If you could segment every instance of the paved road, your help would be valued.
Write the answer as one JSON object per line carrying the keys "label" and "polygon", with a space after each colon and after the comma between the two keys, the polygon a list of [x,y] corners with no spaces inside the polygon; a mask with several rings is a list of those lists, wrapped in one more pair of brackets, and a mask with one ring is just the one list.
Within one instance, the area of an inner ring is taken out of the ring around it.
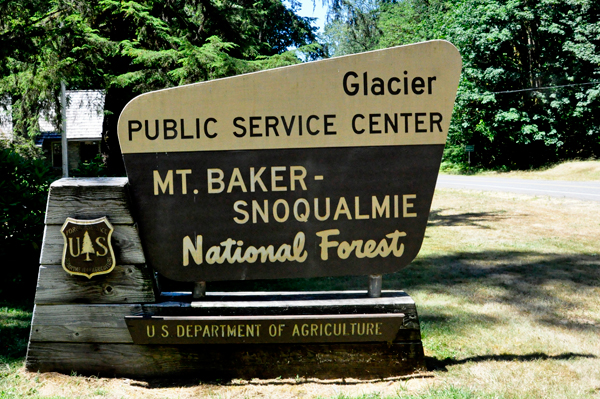
{"label": "paved road", "polygon": [[508,178],[495,178],[472,176],[439,175],[436,188],[472,189],[472,190],[510,192],[528,195],[560,197],[564,197],[582,200],[600,201],[600,181],[589,181],[581,182],[563,181],[531,180]]}

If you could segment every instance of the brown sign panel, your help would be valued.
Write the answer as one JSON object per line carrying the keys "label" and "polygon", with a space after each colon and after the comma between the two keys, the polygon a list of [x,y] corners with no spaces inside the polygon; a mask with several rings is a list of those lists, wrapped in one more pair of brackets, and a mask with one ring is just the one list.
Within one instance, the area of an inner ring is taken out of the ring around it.
{"label": "brown sign panel", "polygon": [[79,220],[71,218],[67,218],[61,229],[64,240],[64,245],[62,261],[62,266],[67,273],[74,275],[81,275],[90,278],[96,275],[111,273],[115,266],[115,258],[111,242],[111,237],[114,230],[112,226],[105,216],[94,220]]}
{"label": "brown sign panel", "polygon": [[171,279],[181,281],[201,281],[287,278],[391,273],[407,266],[417,254],[422,243],[462,65],[457,49],[445,40],[425,43],[348,56],[142,94],[127,105],[119,119],[119,136],[147,261],[157,271]]}
{"label": "brown sign panel", "polygon": [[289,316],[254,316],[232,317],[159,317],[145,318],[141,316],[127,316],[125,320],[133,340],[134,344],[211,344],[306,343],[334,343],[394,341],[403,322],[404,314],[366,315]]}

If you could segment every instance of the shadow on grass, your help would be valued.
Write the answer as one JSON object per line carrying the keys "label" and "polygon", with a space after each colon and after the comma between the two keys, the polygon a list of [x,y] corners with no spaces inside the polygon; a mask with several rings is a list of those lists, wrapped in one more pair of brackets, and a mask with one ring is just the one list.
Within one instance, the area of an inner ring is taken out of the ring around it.
{"label": "shadow on grass", "polygon": [[[253,385],[257,386],[296,385],[315,383],[322,385],[355,385],[364,384],[370,381],[405,381],[413,379],[433,378],[432,374],[416,373],[411,375],[382,378],[376,378],[371,380],[346,378],[332,379],[325,379],[297,377],[296,379],[258,379],[248,380],[223,378],[225,379],[205,380],[200,381],[191,378],[171,379],[140,379],[130,383],[133,386],[138,386],[149,389],[194,387],[201,383],[206,385],[225,386],[238,386]],[[554,360],[570,360],[579,358],[596,359],[597,356],[590,354],[566,353],[558,355],[549,355],[542,353],[533,353],[524,355],[517,355],[509,354],[476,356],[460,359],[451,358],[439,359],[427,356],[425,358],[427,371],[448,371],[447,367],[457,365],[490,361],[503,362],[526,362]]]}
{"label": "shadow on grass", "polygon": [[526,215],[516,215],[513,213],[507,216],[506,211],[480,212],[470,212],[458,214],[442,215],[447,210],[443,209],[435,209],[430,212],[427,225],[428,227],[439,226],[462,226],[477,227],[483,229],[490,229],[490,227],[482,224],[483,223],[488,223],[508,218],[514,219],[516,217]]}
{"label": "shadow on grass", "polygon": [[549,355],[542,353],[531,353],[533,354],[521,355],[504,354],[498,355],[487,355],[468,357],[463,359],[447,358],[441,360],[434,357],[425,356],[426,366],[428,371],[448,371],[446,367],[468,363],[474,363],[490,361],[519,362],[529,362],[541,360],[569,360],[579,358],[588,358],[595,359],[597,356],[590,354],[566,353],[558,355]]}
{"label": "shadow on grass", "polygon": [[[459,301],[469,297],[469,302],[475,304],[496,303],[508,304],[518,311],[526,314],[539,323],[581,330],[596,330],[600,332],[600,325],[596,322],[588,320],[567,320],[563,310],[580,308],[583,298],[575,294],[591,289],[600,287],[600,256],[581,254],[566,255],[562,254],[541,253],[530,251],[485,251],[483,252],[461,252],[443,256],[419,258],[407,268],[397,273],[385,277],[384,288],[401,287],[407,290],[424,290],[430,293],[442,293],[452,296],[456,296]],[[482,289],[490,292],[485,294],[480,294]]]}

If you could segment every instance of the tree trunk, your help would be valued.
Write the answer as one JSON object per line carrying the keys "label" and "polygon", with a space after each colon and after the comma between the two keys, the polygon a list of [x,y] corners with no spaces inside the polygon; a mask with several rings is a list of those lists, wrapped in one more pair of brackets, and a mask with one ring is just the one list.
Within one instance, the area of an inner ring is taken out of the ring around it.
{"label": "tree trunk", "polygon": [[107,90],[105,101],[105,114],[103,123],[102,140],[102,147],[101,149],[106,161],[108,176],[126,176],[122,155],[118,139],[117,129],[119,116],[127,103],[136,96],[131,89],[125,88],[113,88]]}

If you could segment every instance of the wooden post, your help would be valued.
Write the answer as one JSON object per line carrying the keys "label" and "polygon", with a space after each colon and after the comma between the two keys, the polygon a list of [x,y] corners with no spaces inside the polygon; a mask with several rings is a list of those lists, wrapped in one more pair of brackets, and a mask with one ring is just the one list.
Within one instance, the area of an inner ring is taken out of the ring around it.
{"label": "wooden post", "polygon": [[382,275],[370,275],[369,278],[368,292],[368,296],[372,298],[377,298],[381,296],[382,284]]}
{"label": "wooden post", "polygon": [[192,296],[194,299],[198,299],[202,298],[206,296],[206,282],[204,281],[199,281],[201,282],[196,282],[194,285]]}
{"label": "wooden post", "polygon": [[[141,244],[129,207],[126,178],[64,178],[52,183],[50,188],[45,221],[45,228],[30,339],[26,364],[29,369],[47,369],[57,345],[64,342],[72,343],[72,357],[81,357],[80,362],[89,357],[83,344],[90,342],[125,342],[132,340],[118,328],[126,326],[119,314],[140,314],[143,304],[156,303],[156,296],[151,272],[146,266]],[[90,278],[68,274],[62,267],[64,240],[60,231],[67,217],[85,220],[95,219],[105,215],[114,226],[112,242],[115,251],[116,265],[111,273]],[[89,309],[111,311],[104,319]]]}
{"label": "wooden post", "polygon": [[69,176],[68,150],[67,125],[66,99],[66,89],[64,81],[61,81],[61,108],[62,130],[61,138],[62,154],[62,176],[66,178]]}

